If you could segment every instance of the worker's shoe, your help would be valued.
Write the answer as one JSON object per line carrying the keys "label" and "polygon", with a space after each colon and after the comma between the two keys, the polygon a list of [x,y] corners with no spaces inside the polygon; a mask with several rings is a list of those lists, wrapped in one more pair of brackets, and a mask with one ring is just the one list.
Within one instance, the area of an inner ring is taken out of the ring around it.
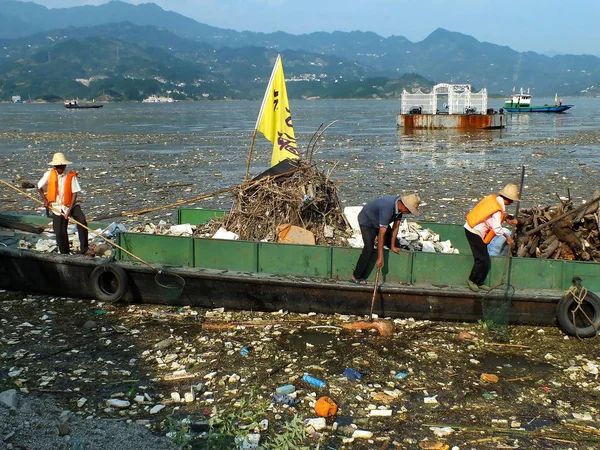
{"label": "worker's shoe", "polygon": [[489,286],[484,284],[482,284],[478,286],[479,290],[487,291],[491,291],[493,289]]}
{"label": "worker's shoe", "polygon": [[468,286],[472,291],[477,292],[480,290],[480,287],[475,283],[470,280],[467,281]]}

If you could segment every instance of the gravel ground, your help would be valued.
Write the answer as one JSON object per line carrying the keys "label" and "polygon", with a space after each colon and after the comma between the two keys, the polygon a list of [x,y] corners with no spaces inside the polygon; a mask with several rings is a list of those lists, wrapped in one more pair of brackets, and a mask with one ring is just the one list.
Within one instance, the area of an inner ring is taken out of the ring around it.
{"label": "gravel ground", "polygon": [[[500,334],[482,324],[435,323],[427,321],[395,320],[393,337],[379,336],[373,328],[360,332],[341,329],[344,324],[356,322],[357,317],[215,311],[142,305],[111,305],[85,300],[76,300],[3,292],[0,360],[1,390],[0,423],[4,448],[33,449],[77,448],[94,449],[164,449],[171,448],[230,449],[242,444],[249,434],[260,434],[261,448],[354,449],[431,448],[480,449],[512,448],[597,449],[600,444],[600,385],[597,378],[600,359],[596,341],[564,337],[558,328],[511,327]],[[315,401],[326,394],[338,405],[337,417],[325,420],[323,429],[305,428],[304,421],[317,418],[314,408]],[[296,405],[273,404],[277,386],[294,384]],[[316,388],[301,379],[304,372],[327,382],[325,388]],[[342,374],[347,367],[358,371],[363,377],[352,381]],[[16,390],[14,407],[7,407],[5,395]],[[367,438],[355,437],[356,430],[367,432]],[[217,421],[210,430],[209,419]]]}

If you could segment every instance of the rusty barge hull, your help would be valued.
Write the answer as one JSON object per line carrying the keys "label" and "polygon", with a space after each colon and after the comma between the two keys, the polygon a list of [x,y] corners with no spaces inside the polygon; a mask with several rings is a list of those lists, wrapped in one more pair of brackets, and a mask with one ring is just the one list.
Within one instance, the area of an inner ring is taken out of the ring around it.
{"label": "rusty barge hull", "polygon": [[399,114],[397,117],[397,127],[411,129],[500,129],[505,127],[506,123],[504,114]]}

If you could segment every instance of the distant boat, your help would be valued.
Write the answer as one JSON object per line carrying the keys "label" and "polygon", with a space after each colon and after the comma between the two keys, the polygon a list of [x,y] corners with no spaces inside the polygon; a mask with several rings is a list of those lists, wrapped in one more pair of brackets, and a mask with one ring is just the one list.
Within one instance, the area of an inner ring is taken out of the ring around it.
{"label": "distant boat", "polygon": [[65,102],[65,107],[68,109],[96,109],[101,108],[104,106],[101,104],[88,104],[90,103],[83,104],[79,104],[78,100],[73,99]]}
{"label": "distant boat", "polygon": [[550,105],[546,104],[542,106],[531,106],[531,100],[532,98],[528,91],[526,94],[521,87],[519,94],[514,92],[513,92],[509,98],[505,99],[504,109],[508,112],[515,113],[542,112],[561,113],[573,107],[574,105],[562,105],[562,99],[558,99],[557,95],[555,95],[555,100],[554,105]]}
{"label": "distant boat", "polygon": [[172,103],[177,102],[180,100],[176,100],[170,97],[152,95],[142,100],[143,103]]}
{"label": "distant boat", "polygon": [[12,102],[16,104],[22,103],[22,101],[21,96],[17,95],[13,96],[12,97]]}

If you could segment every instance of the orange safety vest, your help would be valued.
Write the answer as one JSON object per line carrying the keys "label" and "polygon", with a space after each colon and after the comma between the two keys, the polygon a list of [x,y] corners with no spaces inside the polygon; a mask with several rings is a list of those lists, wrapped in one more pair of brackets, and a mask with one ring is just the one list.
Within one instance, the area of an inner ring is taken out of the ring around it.
{"label": "orange safety vest", "polygon": [[[51,169],[50,174],[46,196],[49,202],[55,202],[58,196],[58,174],[56,169]],[[78,173],[74,171],[69,171],[64,182],[63,201],[63,205],[70,207],[71,205],[73,195],[72,190],[72,178],[78,176]]]}
{"label": "orange safety vest", "polygon": [[[497,212],[501,210],[501,222],[503,222],[506,214],[497,200],[497,194],[492,194],[484,198],[467,214],[466,218],[468,225],[472,228],[483,222]],[[491,228],[483,238],[484,243],[488,244],[496,234]]]}

